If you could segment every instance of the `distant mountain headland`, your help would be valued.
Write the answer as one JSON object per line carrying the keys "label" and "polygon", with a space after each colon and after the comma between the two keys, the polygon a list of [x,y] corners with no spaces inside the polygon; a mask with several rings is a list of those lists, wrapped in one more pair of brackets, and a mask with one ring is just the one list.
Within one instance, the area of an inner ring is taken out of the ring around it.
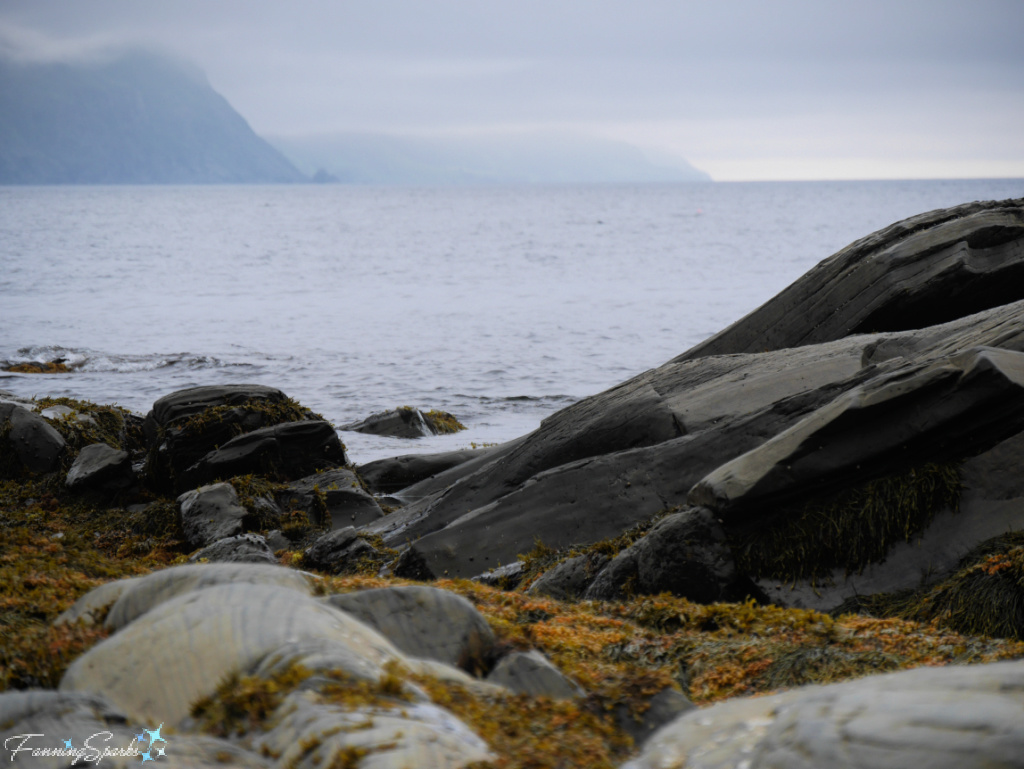
{"label": "distant mountain headland", "polygon": [[162,55],[136,50],[75,61],[31,61],[0,54],[0,184],[176,184],[301,182],[367,184],[508,184],[706,182],[711,178],[681,158],[669,155],[655,156],[627,143],[560,131],[483,132],[466,135],[409,136],[380,133],[339,133],[262,139],[195,66]]}
{"label": "distant mountain headland", "polygon": [[712,178],[681,158],[665,154],[652,155],[628,143],[562,131],[525,131],[464,135],[416,136],[350,132],[325,135],[269,138],[299,169],[320,181],[363,184],[510,184],[708,182]]}
{"label": "distant mountain headland", "polygon": [[210,86],[202,72],[168,58],[144,52],[132,52],[87,62],[27,62],[0,58],[0,184],[237,183],[299,182],[307,180],[291,163],[252,130],[244,118]]}

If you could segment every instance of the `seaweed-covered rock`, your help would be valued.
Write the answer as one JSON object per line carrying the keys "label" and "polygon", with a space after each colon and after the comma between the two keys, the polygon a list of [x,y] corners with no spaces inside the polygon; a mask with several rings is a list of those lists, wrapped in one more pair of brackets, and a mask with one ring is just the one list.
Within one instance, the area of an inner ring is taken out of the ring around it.
{"label": "seaweed-covered rock", "polygon": [[495,640],[488,623],[467,599],[446,591],[426,586],[398,586],[330,596],[327,600],[334,606],[373,626],[407,655],[441,661],[474,672],[485,668]]}
{"label": "seaweed-covered rock", "polygon": [[235,437],[205,455],[181,474],[180,483],[187,487],[239,475],[258,474],[285,480],[300,478],[320,470],[347,463],[345,451],[334,429],[328,422],[311,420],[278,424],[254,430]]}
{"label": "seaweed-covered rock", "polygon": [[374,414],[365,419],[342,426],[342,430],[399,438],[415,438],[446,434],[457,432],[466,429],[454,416],[446,412],[433,410],[425,413],[416,408],[405,406],[390,411]]}
{"label": "seaweed-covered rock", "polygon": [[113,490],[126,488],[136,482],[128,452],[118,450],[104,443],[97,443],[85,447],[79,452],[66,477],[66,486],[71,489],[84,489],[89,488]]}
{"label": "seaweed-covered rock", "polygon": [[307,568],[312,568],[334,573],[344,573],[361,558],[377,551],[354,527],[349,526],[333,530],[317,538],[304,553],[304,562]]}
{"label": "seaweed-covered rock", "polygon": [[1024,662],[1017,661],[965,667],[925,668],[882,675],[834,685],[806,687],[771,696],[727,701],[683,716],[654,734],[639,757],[624,765],[623,769],[684,766],[688,769],[723,769],[742,765],[804,769],[829,766],[835,769],[901,769],[912,766],[939,769],[980,769],[993,766],[1024,767],[1024,734],[1018,717],[1024,704]]}
{"label": "seaweed-covered rock", "polygon": [[228,483],[216,483],[182,494],[177,501],[179,506],[181,525],[187,541],[191,547],[203,547],[224,538],[241,534],[245,528],[245,521],[249,513],[240,503],[235,489]]}
{"label": "seaweed-covered rock", "polygon": [[[335,468],[299,479],[288,484],[288,488],[277,493],[276,498],[279,505],[286,510],[303,510],[315,525],[339,528],[350,526],[359,527],[382,518],[384,513],[377,501],[363,489],[356,474],[347,468]],[[328,516],[327,520],[322,520],[324,510]]]}
{"label": "seaweed-covered rock", "polygon": [[585,693],[579,685],[569,679],[538,651],[514,652],[501,658],[487,677],[488,682],[501,685],[516,693],[525,694],[536,697],[549,697],[553,699],[572,699],[585,696]]}
{"label": "seaweed-covered rock", "polygon": [[204,458],[236,437],[264,428],[284,423],[307,420],[318,421],[322,419],[293,401],[278,389],[263,386],[242,384],[195,387],[173,393],[157,400],[144,422],[143,429],[150,448],[147,469],[150,479],[159,486],[183,490],[196,482],[182,478],[184,473]]}
{"label": "seaweed-covered rock", "polygon": [[189,562],[231,562],[276,564],[277,560],[267,542],[262,536],[249,533],[221,539],[193,553],[189,558]]}
{"label": "seaweed-covered rock", "polygon": [[383,704],[353,709],[340,707],[318,701],[316,695],[308,692],[296,692],[288,696],[277,712],[273,728],[258,737],[256,743],[259,751],[280,757],[280,765],[304,769],[350,765],[357,759],[360,769],[397,769],[401,767],[430,767],[434,769],[458,769],[495,759],[484,741],[450,713],[430,703],[395,702],[390,708]]}
{"label": "seaweed-covered rock", "polygon": [[0,478],[17,478],[27,473],[44,474],[57,470],[67,445],[62,436],[42,417],[28,409],[10,402],[0,402]]}

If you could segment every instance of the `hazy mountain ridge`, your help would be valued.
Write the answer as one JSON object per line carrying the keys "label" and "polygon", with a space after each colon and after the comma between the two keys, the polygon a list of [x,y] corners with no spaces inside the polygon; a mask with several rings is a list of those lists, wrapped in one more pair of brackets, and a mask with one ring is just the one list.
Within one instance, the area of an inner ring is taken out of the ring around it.
{"label": "hazy mountain ridge", "polygon": [[269,141],[277,147],[301,170],[311,175],[321,170],[341,183],[386,184],[591,183],[708,182],[711,177],[678,157],[666,156],[653,159],[636,147],[625,143],[566,132],[537,131],[453,137],[419,137],[363,133],[348,133],[303,137],[270,137]]}
{"label": "hazy mountain ridge", "polygon": [[0,58],[0,184],[116,183],[231,183],[300,182],[306,179],[279,152],[254,133],[243,117],[195,70],[167,58],[143,52],[131,52],[112,58],[83,62],[24,62]]}

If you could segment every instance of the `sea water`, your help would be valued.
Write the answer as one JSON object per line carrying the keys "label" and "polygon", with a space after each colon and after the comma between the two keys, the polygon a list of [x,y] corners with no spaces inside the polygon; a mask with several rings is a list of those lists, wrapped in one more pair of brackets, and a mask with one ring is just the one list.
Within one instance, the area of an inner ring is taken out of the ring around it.
{"label": "sea water", "polygon": [[0,388],[25,396],[72,396],[146,412],[156,398],[181,388],[218,383],[258,383],[275,386],[339,425],[403,404],[452,412],[469,428],[456,435],[414,441],[341,433],[353,461],[505,441],[533,430],[550,413],[667,361],[765,302],[819,261],[851,242],[904,217],[962,202],[1024,196],[1024,180],[743,183],[632,186],[496,187],[230,186],[0,187],[0,365],[63,358],[73,372],[57,375],[0,373]]}

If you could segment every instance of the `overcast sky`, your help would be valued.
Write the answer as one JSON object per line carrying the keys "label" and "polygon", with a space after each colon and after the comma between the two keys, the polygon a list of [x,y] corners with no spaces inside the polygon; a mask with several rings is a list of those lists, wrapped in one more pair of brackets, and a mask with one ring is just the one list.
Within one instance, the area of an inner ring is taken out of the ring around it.
{"label": "overcast sky", "polygon": [[582,131],[680,155],[718,180],[978,177],[1024,177],[1024,0],[809,0],[737,1],[469,0],[88,0],[0,0],[0,45],[38,56],[64,55],[109,45],[141,44],[180,54],[205,69],[210,81],[261,135],[295,135],[341,131],[447,133],[552,128]]}

